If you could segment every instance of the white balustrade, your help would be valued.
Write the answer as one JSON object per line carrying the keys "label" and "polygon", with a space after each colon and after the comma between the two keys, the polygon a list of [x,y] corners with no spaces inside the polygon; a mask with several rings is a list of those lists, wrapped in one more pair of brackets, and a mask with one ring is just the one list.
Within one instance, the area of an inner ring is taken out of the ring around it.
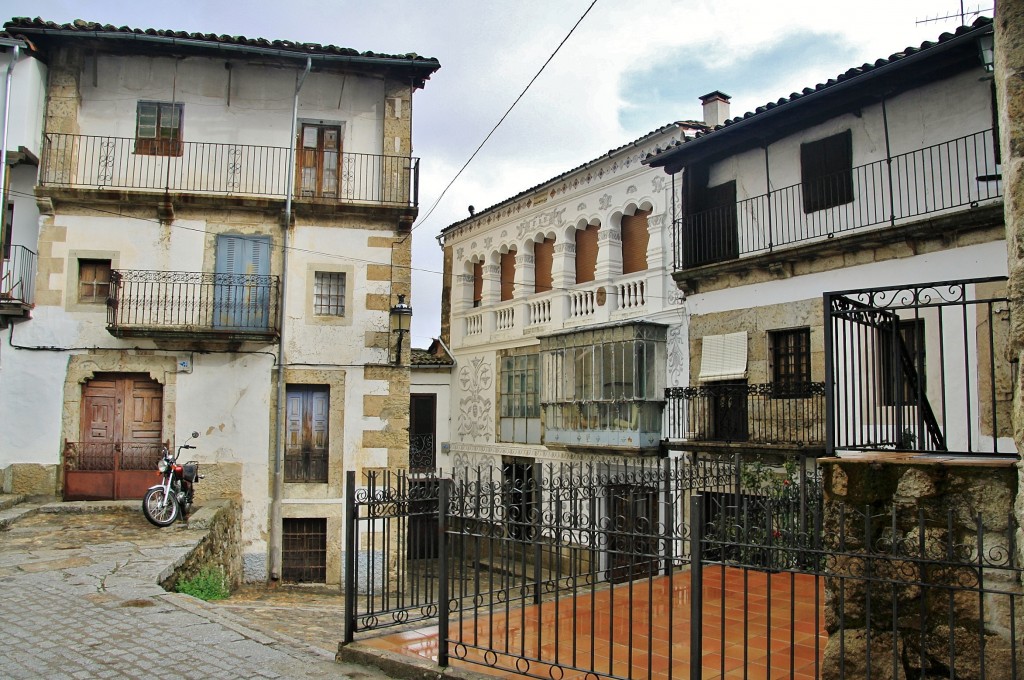
{"label": "white balustrade", "polygon": [[513,329],[515,325],[515,320],[514,307],[510,306],[495,310],[495,327],[497,331],[503,331]]}
{"label": "white balustrade", "polygon": [[482,312],[465,317],[466,325],[465,336],[481,335],[483,331],[483,317]]}
{"label": "white balustrade", "polygon": [[544,299],[538,300],[528,302],[527,307],[528,317],[526,326],[535,326],[550,323],[551,319],[551,301],[549,297]]}
{"label": "white balustrade", "polygon": [[569,296],[569,317],[573,319],[588,317],[594,315],[596,308],[596,294],[594,290],[586,290],[582,291],[570,291]]}
{"label": "white balustrade", "polygon": [[642,278],[637,280],[627,281],[616,284],[616,288],[618,297],[618,309],[623,310],[636,310],[646,306],[646,297],[645,282]]}

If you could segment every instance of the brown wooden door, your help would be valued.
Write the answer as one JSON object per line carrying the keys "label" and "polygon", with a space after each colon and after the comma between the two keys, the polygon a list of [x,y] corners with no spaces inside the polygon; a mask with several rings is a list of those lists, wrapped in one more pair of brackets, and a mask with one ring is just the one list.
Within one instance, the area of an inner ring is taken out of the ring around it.
{"label": "brown wooden door", "polygon": [[141,498],[148,487],[157,481],[156,468],[162,444],[162,386],[146,374],[99,373],[83,386],[80,425],[80,441],[70,445],[65,454],[65,476],[64,495],[66,499],[128,499]]}
{"label": "brown wooden door", "polygon": [[287,434],[285,456],[285,482],[313,482],[326,483],[328,479],[329,405],[329,390],[328,386],[302,385],[287,387]]}
{"label": "brown wooden door", "polygon": [[339,165],[342,148],[341,131],[340,126],[334,126],[310,124],[303,124],[298,142],[299,176],[300,195],[318,197],[337,197],[339,188]]}

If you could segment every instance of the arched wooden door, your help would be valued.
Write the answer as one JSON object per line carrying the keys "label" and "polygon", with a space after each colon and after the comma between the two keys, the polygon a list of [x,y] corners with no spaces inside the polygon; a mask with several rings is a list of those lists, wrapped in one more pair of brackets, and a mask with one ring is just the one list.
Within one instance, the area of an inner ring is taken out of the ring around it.
{"label": "arched wooden door", "polygon": [[82,386],[82,394],[79,442],[66,442],[64,454],[64,500],[141,499],[146,489],[160,480],[156,469],[162,445],[162,386],[144,373],[99,373]]}

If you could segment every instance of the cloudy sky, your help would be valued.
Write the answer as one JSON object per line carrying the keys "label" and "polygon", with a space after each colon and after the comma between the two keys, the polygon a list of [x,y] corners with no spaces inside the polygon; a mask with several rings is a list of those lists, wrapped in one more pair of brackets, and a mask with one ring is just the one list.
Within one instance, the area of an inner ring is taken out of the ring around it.
{"label": "cloudy sky", "polygon": [[[77,18],[109,24],[321,43],[386,53],[415,53],[439,59],[441,68],[414,99],[414,155],[421,158],[421,213],[414,232],[414,345],[424,347],[438,334],[442,255],[434,238],[444,227],[466,216],[468,204],[483,209],[676,120],[701,118],[698,96],[717,89],[732,95],[733,116],[861,65],[956,29],[960,19],[917,23],[960,12],[959,0],[714,0],[598,0],[548,67],[480,153],[432,211],[443,190],[594,0],[290,0],[286,2],[205,0],[146,3],[133,0],[3,0],[0,14],[67,22]],[[992,0],[984,4],[965,4],[969,24],[977,14],[992,15]]]}

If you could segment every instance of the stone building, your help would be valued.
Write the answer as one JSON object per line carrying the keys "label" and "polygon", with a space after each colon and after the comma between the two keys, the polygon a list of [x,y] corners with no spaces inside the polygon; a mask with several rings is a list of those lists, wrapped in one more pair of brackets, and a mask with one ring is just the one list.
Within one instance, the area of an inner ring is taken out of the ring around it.
{"label": "stone building", "polygon": [[[201,434],[196,453],[205,475],[197,496],[224,495],[241,499],[246,578],[338,583],[340,576],[344,472],[404,465],[408,454],[409,350],[396,357],[388,313],[401,295],[410,296],[411,225],[417,213],[418,159],[412,156],[412,96],[440,66],[436,60],[411,54],[387,55],[321,45],[75,23],[13,19],[5,30],[28,47],[22,52],[45,95],[34,197],[40,213],[37,231],[19,236],[39,256],[32,311],[16,321],[3,341],[0,401],[19,414],[6,419],[0,446],[0,470],[5,490],[80,498],[137,498],[150,482],[160,446],[181,444],[193,429]],[[25,188],[16,193],[15,224],[21,226]]]}
{"label": "stone building", "polygon": [[502,465],[507,476],[525,475],[530,463],[610,456],[656,454],[660,448],[663,393],[666,386],[685,384],[686,317],[671,275],[671,188],[668,176],[641,163],[644,156],[706,128],[701,122],[677,122],[663,127],[595,159],[459,221],[443,230],[444,270],[442,337],[457,361],[452,383],[450,465]]}
{"label": "stone building", "polygon": [[672,175],[677,194],[671,267],[689,314],[689,386],[668,395],[670,447],[733,452],[798,451],[816,455],[846,451],[903,451],[995,454],[1015,458],[1010,421],[1011,371],[1005,355],[1007,326],[1005,242],[994,94],[978,43],[992,37],[991,20],[983,20],[915,48],[909,48],[737,117],[692,140],[665,149],[645,162]]}

